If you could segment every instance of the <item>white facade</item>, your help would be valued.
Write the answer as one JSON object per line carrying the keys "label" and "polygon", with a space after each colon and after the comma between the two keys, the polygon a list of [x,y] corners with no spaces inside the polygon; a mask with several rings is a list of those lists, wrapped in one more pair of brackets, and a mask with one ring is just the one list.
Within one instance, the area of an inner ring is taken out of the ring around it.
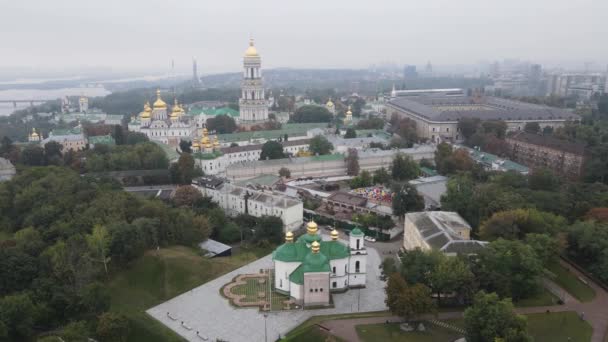
{"label": "white facade", "polygon": [[246,51],[243,62],[243,77],[241,89],[241,97],[239,101],[240,119],[242,123],[250,123],[263,122],[268,120],[268,102],[265,98],[265,93],[263,85],[261,70],[261,59],[254,45],[253,39],[251,39],[249,48]]}
{"label": "white facade", "polygon": [[303,203],[298,199],[269,191],[258,190],[234,185],[229,183],[225,183],[214,177],[202,177],[195,181],[199,190],[205,196],[209,197],[229,214],[233,215],[244,214],[248,214],[255,217],[268,216],[275,216],[280,218],[283,223],[285,231],[293,231],[299,229],[303,222]]}

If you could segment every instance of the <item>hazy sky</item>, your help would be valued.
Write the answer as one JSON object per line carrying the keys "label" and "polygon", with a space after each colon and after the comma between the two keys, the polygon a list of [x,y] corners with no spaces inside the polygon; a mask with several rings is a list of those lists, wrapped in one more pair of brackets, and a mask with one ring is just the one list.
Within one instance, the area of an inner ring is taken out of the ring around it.
{"label": "hazy sky", "polygon": [[388,62],[422,64],[429,60],[434,64],[472,64],[482,60],[517,58],[546,62],[575,61],[593,61],[602,65],[608,64],[608,0],[397,0],[393,1],[279,0],[218,1],[196,0],[162,1],[158,0],[0,0],[0,67],[21,66],[47,68],[111,67],[166,70],[174,58],[178,70],[185,71],[191,69],[191,57],[197,57],[200,72],[238,71],[250,35],[254,37],[265,67],[366,67],[371,63]]}

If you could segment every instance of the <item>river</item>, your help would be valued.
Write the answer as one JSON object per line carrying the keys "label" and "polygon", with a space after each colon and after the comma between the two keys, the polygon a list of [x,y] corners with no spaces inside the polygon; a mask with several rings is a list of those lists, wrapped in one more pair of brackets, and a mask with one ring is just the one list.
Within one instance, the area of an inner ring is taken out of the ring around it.
{"label": "river", "polygon": [[[75,87],[55,89],[9,89],[0,91],[0,101],[13,100],[25,100],[58,99],[67,96],[79,96],[83,95],[88,97],[105,96],[112,93],[102,86],[96,87]],[[0,116],[10,115],[14,110],[19,109],[27,108],[30,103],[17,103],[15,108],[13,103],[8,103],[0,102]]]}

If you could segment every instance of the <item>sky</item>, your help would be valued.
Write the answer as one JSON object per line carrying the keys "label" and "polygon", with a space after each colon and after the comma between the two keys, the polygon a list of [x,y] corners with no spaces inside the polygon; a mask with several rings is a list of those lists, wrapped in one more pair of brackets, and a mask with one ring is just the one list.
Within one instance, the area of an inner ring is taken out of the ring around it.
{"label": "sky", "polygon": [[298,68],[365,68],[372,64],[387,62],[402,64],[473,64],[478,62],[515,58],[546,63],[578,62],[591,61],[603,66],[608,65],[608,0],[382,0],[367,1],[319,0],[254,0],[242,1],[170,0],[0,0],[0,69],[19,67],[46,69],[111,68],[123,70],[167,70],[174,59],[177,72],[189,72],[193,56],[197,58],[200,74],[239,70],[249,37],[254,38],[265,68],[289,67]]}

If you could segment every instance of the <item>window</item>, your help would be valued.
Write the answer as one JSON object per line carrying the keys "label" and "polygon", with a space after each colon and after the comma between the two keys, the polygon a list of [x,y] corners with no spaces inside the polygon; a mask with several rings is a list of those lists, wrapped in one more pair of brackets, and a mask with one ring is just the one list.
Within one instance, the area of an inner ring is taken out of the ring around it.
{"label": "window", "polygon": [[310,290],[311,294],[313,291],[312,287]]}
{"label": "window", "polygon": [[319,291],[322,292],[323,292],[323,288],[320,288]]}
{"label": "window", "polygon": [[344,269],[345,267],[345,273],[347,273],[347,266],[346,263]]}
{"label": "window", "polygon": [[446,132],[449,132],[449,127],[447,127],[446,130]]}
{"label": "window", "polygon": [[282,279],[280,279],[280,282],[279,287],[282,287]]}
{"label": "window", "polygon": [[355,272],[358,273],[359,273],[360,269],[360,261],[356,261],[355,264]]}
{"label": "window", "polygon": [[315,293],[318,292],[318,289],[315,289],[314,291]]}
{"label": "window", "polygon": [[332,285],[333,288],[336,288],[337,286],[337,282],[333,282]]}
{"label": "window", "polygon": [[336,271],[336,267],[334,266],[332,270],[332,274],[333,272],[335,275]]}
{"label": "window", "polygon": [[356,242],[356,249],[360,249],[360,239],[357,239]]}

